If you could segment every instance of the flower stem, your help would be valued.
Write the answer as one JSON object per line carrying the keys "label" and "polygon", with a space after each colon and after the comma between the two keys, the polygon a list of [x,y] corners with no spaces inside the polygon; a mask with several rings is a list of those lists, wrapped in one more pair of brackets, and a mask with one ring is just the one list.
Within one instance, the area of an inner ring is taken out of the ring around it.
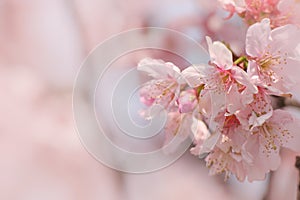
{"label": "flower stem", "polygon": [[247,60],[246,56],[242,56],[240,57],[234,61],[234,64],[237,65],[242,62],[243,62]]}

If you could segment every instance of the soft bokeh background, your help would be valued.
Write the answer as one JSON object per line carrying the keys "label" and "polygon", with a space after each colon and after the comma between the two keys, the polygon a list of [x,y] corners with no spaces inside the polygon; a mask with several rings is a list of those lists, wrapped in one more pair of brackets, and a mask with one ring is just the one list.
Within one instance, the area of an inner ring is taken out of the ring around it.
{"label": "soft bokeh background", "polygon": [[[0,89],[1,93],[0,104],[1,111],[0,132],[0,200],[33,200],[37,199],[76,200],[121,200],[156,199],[160,200],[171,199],[261,199],[269,192],[268,199],[293,199],[296,190],[297,172],[293,167],[294,157],[288,152],[284,152],[284,161],[279,171],[265,181],[252,183],[239,183],[233,178],[224,183],[223,177],[210,177],[203,161],[187,153],[171,166],[157,172],[140,175],[124,174],[105,167],[90,156],[81,144],[76,132],[72,112],[72,89],[76,74],[81,64],[90,51],[107,38],[124,30],[148,26],[156,26],[170,28],[184,32],[202,44],[204,35],[209,35],[215,39],[227,41],[238,55],[242,51],[245,28],[238,19],[224,20],[227,14],[219,11],[215,2],[207,0],[88,0],[0,0]],[[177,45],[173,42],[169,41],[168,45]],[[179,49],[185,47],[177,44]],[[290,107],[297,112],[296,108]]]}

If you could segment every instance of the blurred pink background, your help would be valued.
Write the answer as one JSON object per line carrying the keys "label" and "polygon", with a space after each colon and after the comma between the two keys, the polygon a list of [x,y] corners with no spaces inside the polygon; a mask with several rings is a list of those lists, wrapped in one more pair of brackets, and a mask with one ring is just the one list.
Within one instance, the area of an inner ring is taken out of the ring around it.
{"label": "blurred pink background", "polygon": [[[268,199],[293,199],[296,191],[297,171],[293,168],[294,160],[290,153],[285,152],[284,161],[279,171],[265,181],[250,183],[238,183],[233,177],[225,183],[220,176],[210,177],[203,161],[187,153],[171,166],[157,172],[140,175],[124,174],[105,167],[90,156],[81,144],[76,132],[72,111],[72,89],[77,71],[84,59],[94,47],[112,35],[128,29],[149,26],[156,26],[170,28],[182,31],[201,43],[204,35],[208,34],[216,39],[225,39],[233,44],[233,50],[241,52],[243,38],[237,39],[234,34],[219,34],[230,27],[239,26],[240,21],[228,22],[223,20],[225,15],[216,14],[216,2],[205,0],[104,0],[0,0],[0,86],[2,93],[0,101],[1,114],[0,131],[0,200],[33,200],[37,199],[74,200],[144,200],[210,199],[261,199],[269,192]],[[244,31],[245,27],[241,26],[239,30]]]}

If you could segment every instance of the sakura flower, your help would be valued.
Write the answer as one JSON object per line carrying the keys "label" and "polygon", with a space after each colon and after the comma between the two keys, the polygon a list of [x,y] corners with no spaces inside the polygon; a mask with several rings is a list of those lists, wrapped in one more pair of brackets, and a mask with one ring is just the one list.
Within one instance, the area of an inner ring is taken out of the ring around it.
{"label": "sakura flower", "polygon": [[164,128],[165,137],[164,146],[164,152],[169,153],[175,151],[178,146],[189,137],[193,139],[193,144],[196,145],[190,149],[191,153],[195,155],[202,156],[206,149],[211,148],[215,145],[207,141],[207,140],[211,135],[205,123],[194,113],[184,113],[182,114],[178,112],[169,112],[166,125]]}
{"label": "sakura flower", "polygon": [[295,24],[299,25],[299,15],[297,11],[300,7],[300,3],[294,0],[219,0],[220,3],[225,10],[230,12],[229,19],[235,12],[246,21],[250,25],[261,21],[265,18],[270,18],[271,27],[274,28],[288,24]]}
{"label": "sakura flower", "polygon": [[251,162],[251,158],[244,150],[242,144],[245,144],[247,132],[245,131],[239,126],[233,131],[228,135],[223,135],[218,142],[215,147],[211,152],[206,158],[206,164],[210,169],[210,174],[213,175],[218,174],[225,173],[225,179],[229,177],[230,174],[235,174],[237,178],[241,181],[245,180],[246,176],[247,176],[247,172],[244,166]]}
{"label": "sakura flower", "polygon": [[279,153],[281,148],[287,148],[293,151],[298,152],[300,148],[299,144],[300,140],[300,135],[298,131],[300,127],[300,121],[286,111],[280,110],[275,110],[272,116],[268,119],[260,126],[255,127],[251,132],[245,130],[240,126],[237,127],[227,135],[223,135],[219,140],[213,149],[206,158],[207,166],[210,167],[210,175],[225,173],[226,177],[233,173],[241,182],[247,177],[248,181],[259,180],[263,180],[268,172],[271,170],[275,170],[279,167],[280,161],[280,157]]}
{"label": "sakura flower", "polygon": [[206,154],[212,152],[217,147],[225,141],[229,140],[227,139],[237,138],[239,138],[235,136],[241,136],[241,132],[246,131],[242,129],[243,127],[240,122],[236,115],[237,114],[229,114],[225,111],[221,112],[219,112],[217,116],[214,118],[214,123],[210,123],[209,126],[209,130],[208,130],[203,122],[196,125],[200,128],[198,129],[193,128],[198,131],[193,132],[196,140],[195,142],[194,142],[196,146],[192,149],[192,153],[201,157]]}
{"label": "sakura flower", "polygon": [[178,112],[169,112],[167,116],[167,120],[166,124],[164,128],[165,141],[164,142],[164,152],[168,154],[174,152],[178,146],[192,134],[191,130],[191,126],[193,122],[192,118],[192,114],[182,114]]}
{"label": "sakura flower", "polygon": [[257,94],[258,90],[256,86],[252,82],[245,71],[234,63],[232,54],[228,48],[221,42],[212,42],[208,36],[207,38],[208,48],[211,60],[210,65],[200,65],[192,66],[184,70],[182,74],[189,86],[195,88],[200,91],[199,106],[205,122],[208,126],[211,134],[202,134],[206,140],[201,139],[196,142],[196,148],[192,152],[202,154],[208,153],[213,150],[215,146],[221,137],[230,134],[240,123],[235,114],[241,110],[246,108],[248,104],[253,101],[253,94]]}
{"label": "sakura flower", "polygon": [[300,124],[300,120],[292,116],[289,112],[281,110],[275,110],[273,115],[263,124],[255,129],[247,140],[245,144],[245,149],[252,155],[253,159],[252,165],[247,165],[248,179],[249,181],[256,180],[260,180],[264,179],[266,174],[271,170],[275,170],[279,167],[280,161],[280,157],[279,153],[281,148],[287,148],[293,151],[298,152],[300,149],[299,143],[300,141],[300,136],[299,132]]}
{"label": "sakura flower", "polygon": [[172,63],[159,60],[151,59],[147,58],[139,62],[137,69],[145,72],[154,79],[146,83],[140,90],[140,98],[143,103],[148,106],[159,105],[166,109],[171,108],[174,104],[176,99],[179,95],[181,85],[185,83],[181,76],[179,68]]}
{"label": "sakura flower", "polygon": [[[214,143],[211,143],[206,140],[211,136],[211,134],[206,125],[203,121],[196,118],[193,118],[193,122],[191,127],[194,139],[195,140],[193,142],[195,146],[190,149],[190,151],[191,153],[200,157],[209,149],[209,152],[212,147],[213,147]],[[212,141],[211,139],[210,141]]]}
{"label": "sakura flower", "polygon": [[262,15],[273,14],[276,10],[276,6],[277,0],[273,1],[274,0],[219,0],[219,1],[225,10],[230,11],[231,15],[235,12],[246,18],[247,21],[252,21],[256,22],[261,19]]}
{"label": "sakura flower", "polygon": [[[229,115],[225,113],[219,112],[214,121],[219,124],[218,132],[213,134],[205,134],[200,132],[199,138],[195,144],[197,145],[191,151],[193,154],[201,156],[203,152],[209,154],[206,158],[207,165],[210,169],[210,174],[219,174],[224,172],[227,178],[230,174],[234,174],[238,180],[242,181],[248,178],[249,181],[264,179],[266,174],[271,170],[276,170],[280,163],[279,151],[282,147],[291,149],[295,151],[299,151],[300,134],[296,134],[299,128],[300,121],[289,114],[288,112],[279,110],[273,111],[270,98],[264,88],[258,87],[258,92],[253,95],[253,101],[238,110],[234,113]],[[212,146],[207,146],[208,142]]]}
{"label": "sakura flower", "polygon": [[300,2],[296,0],[280,0],[277,7],[279,12],[278,16],[274,19],[273,19],[271,24],[274,24],[275,27],[278,27],[287,24],[294,24],[298,26],[300,26],[300,22],[299,21],[300,15],[299,11],[300,7]]}
{"label": "sakura flower", "polygon": [[230,154],[224,152],[218,148],[216,148],[213,152],[206,157],[206,166],[210,168],[209,175],[214,175],[218,174],[225,173],[225,180],[229,177],[231,173],[235,174],[239,181],[244,181],[246,176],[246,172],[243,167],[243,163],[239,161],[234,159]]}
{"label": "sakura flower", "polygon": [[180,94],[179,98],[177,99],[177,103],[179,108],[179,112],[181,113],[185,113],[192,112],[196,106],[198,102],[196,91],[193,89],[188,89],[190,90],[182,91]]}
{"label": "sakura flower", "polygon": [[235,12],[240,13],[242,13],[246,11],[246,4],[245,0],[219,0],[220,3],[225,10],[230,12],[230,14],[228,18],[230,18]]}
{"label": "sakura flower", "polygon": [[[236,95],[247,93],[247,95],[241,95],[240,99],[248,99],[243,102],[247,103],[251,102],[251,97],[249,100],[249,95],[257,93],[257,87],[253,84],[245,71],[241,68],[233,63],[233,58],[232,54],[228,48],[222,43],[217,41],[212,43],[211,38],[207,37],[208,48],[211,59],[210,65],[197,65],[189,67],[182,72],[182,74],[186,81],[190,86],[194,88],[203,86],[203,89],[201,90],[200,97],[203,97],[207,95],[211,97],[211,116],[212,120],[217,116],[219,112],[226,111],[227,105],[231,106],[232,110],[238,110],[238,108],[234,108],[232,107],[238,99],[237,100]],[[232,100],[233,102],[227,101]]]}
{"label": "sakura flower", "polygon": [[250,26],[247,32],[246,43],[246,51],[250,58],[249,60],[248,71],[252,73],[252,76],[257,76],[259,81],[258,84],[266,88],[273,94],[283,96],[290,95],[292,86],[298,78],[298,73],[295,73],[295,69],[299,68],[300,60],[296,53],[295,49],[300,42],[299,33],[300,35],[300,30],[295,26],[291,25],[287,25],[271,30],[269,19],[265,19],[261,22]]}
{"label": "sakura flower", "polygon": [[257,94],[253,94],[253,100],[248,106],[236,113],[236,116],[238,120],[241,124],[245,130],[250,130],[257,126],[258,126],[262,125],[265,121],[271,117],[273,113],[272,103],[269,95],[267,95],[267,94],[263,88],[258,87],[258,92]]}
{"label": "sakura flower", "polygon": [[[185,113],[180,113],[179,110],[173,112],[169,112],[167,116],[167,121],[164,130],[165,137],[164,146],[165,147],[164,152],[169,153],[175,151],[177,147],[189,137],[193,140],[195,147],[191,149],[191,153],[195,155],[200,155],[204,153],[209,148],[211,150],[214,144],[210,141],[214,141],[211,139],[207,140],[211,135],[206,125],[202,120],[202,116],[199,113],[198,109],[196,107],[193,112]],[[172,144],[169,146],[167,145]]]}

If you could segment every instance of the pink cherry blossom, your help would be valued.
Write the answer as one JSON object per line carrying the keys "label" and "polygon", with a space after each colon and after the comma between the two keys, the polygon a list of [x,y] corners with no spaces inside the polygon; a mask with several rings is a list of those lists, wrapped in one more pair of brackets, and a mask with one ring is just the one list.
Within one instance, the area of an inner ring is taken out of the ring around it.
{"label": "pink cherry blossom", "polygon": [[244,129],[249,130],[253,129],[254,127],[262,125],[265,121],[271,117],[273,113],[273,110],[270,97],[265,91],[263,88],[258,87],[258,89],[259,89],[257,94],[253,94],[253,101],[249,104],[243,109],[236,113],[236,116],[239,121],[243,127]]}
{"label": "pink cherry blossom", "polygon": [[234,12],[236,12],[242,16],[249,22],[255,22],[260,21],[261,17],[265,15],[272,15],[277,12],[276,7],[276,5],[278,1],[278,0],[272,1],[274,0],[219,0],[224,9],[230,12],[231,12],[231,16]]}
{"label": "pink cherry blossom", "polygon": [[180,114],[181,113],[187,113],[192,112],[198,103],[198,98],[195,90],[194,89],[190,89],[181,92],[179,98],[178,97],[177,102]]}
{"label": "pink cherry blossom", "polygon": [[268,89],[272,94],[284,96],[291,94],[291,89],[293,85],[298,78],[298,73],[294,73],[295,69],[299,68],[300,60],[296,53],[295,48],[300,42],[299,33],[300,35],[300,30],[295,26],[291,25],[287,25],[271,30],[269,19],[265,19],[261,22],[250,26],[247,32],[246,43],[246,51],[250,58],[249,61],[248,70],[252,75],[258,77],[258,84]]}
{"label": "pink cherry blossom", "polygon": [[299,12],[296,11],[300,9],[300,3],[294,0],[219,0],[220,3],[225,10],[230,12],[229,18],[235,13],[239,14],[240,17],[244,18],[245,21],[250,25],[260,21],[265,18],[269,18],[271,22],[271,27],[274,28],[288,24],[294,24],[299,25]]}
{"label": "pink cherry blossom", "polygon": [[[264,88],[258,87],[257,92],[252,94],[252,101],[246,102],[246,106],[226,105],[230,109],[235,112],[230,113],[224,111],[215,116],[214,121],[220,127],[211,135],[207,129],[201,127],[199,135],[195,134],[195,145],[190,152],[196,155],[203,156],[203,153],[208,153],[206,160],[208,168],[210,166],[210,174],[219,174],[225,172],[226,177],[233,173],[241,181],[245,180],[247,176],[249,181],[264,179],[266,174],[271,170],[275,170],[278,166],[280,162],[280,158],[277,151],[277,156],[273,157],[266,156],[265,160],[261,159],[263,153],[272,148],[278,150],[282,147],[287,147],[297,151],[297,144],[300,138],[293,140],[294,136],[289,137],[288,135],[296,135],[295,128],[292,128],[291,125],[298,122],[287,113],[283,111],[277,110],[273,112],[271,101],[269,96]],[[275,128],[270,137],[264,132],[269,125]],[[229,91],[235,91],[233,96],[237,100],[237,96],[241,95],[233,84]],[[270,145],[272,138],[279,138],[276,143],[276,147]],[[261,152],[259,150],[264,148],[268,149]],[[283,143],[278,143],[278,141],[286,141]],[[199,125],[203,125],[201,122]]]}
{"label": "pink cherry blossom", "polygon": [[[223,43],[217,41],[213,43],[209,37],[207,38],[208,47],[211,59],[210,65],[195,65],[183,70],[182,74],[189,86],[194,88],[198,87],[203,86],[203,89],[201,90],[200,97],[209,96],[211,100],[211,108],[210,112],[212,120],[212,122],[219,112],[227,111],[227,107],[230,112],[236,112],[239,108],[234,108],[234,105],[244,106],[252,101],[252,95],[258,92],[257,88],[252,82],[245,71],[241,68],[233,63],[232,53],[230,51]],[[236,98],[237,94],[241,96],[240,98]]]}
{"label": "pink cherry blossom", "polygon": [[[164,152],[169,153],[175,151],[178,146],[189,137],[193,140],[194,147],[190,150],[192,154],[197,155],[201,155],[208,151],[206,149],[212,149],[214,144],[211,142],[213,137],[208,140],[207,139],[212,136],[206,125],[202,120],[201,116],[196,108],[193,112],[187,113],[181,113],[177,111],[173,112],[169,112],[167,116],[167,120],[166,124],[164,128],[165,139],[164,144]],[[169,146],[167,145],[172,144]]]}
{"label": "pink cherry blossom", "polygon": [[210,175],[225,173],[225,180],[231,174],[235,174],[239,181],[244,181],[247,175],[247,172],[244,166],[249,162],[251,162],[251,159],[248,154],[244,150],[242,145],[246,140],[247,132],[240,127],[237,127],[231,132],[227,135],[222,135],[215,147],[211,152],[206,158],[206,163],[210,170]]}
{"label": "pink cherry blossom", "polygon": [[213,152],[206,157],[206,164],[210,169],[209,173],[210,175],[214,175],[218,174],[225,173],[225,180],[229,177],[231,173],[234,173],[238,179],[238,180],[243,181],[244,181],[246,176],[246,172],[243,167],[243,163],[238,161],[240,160],[239,159],[235,159],[229,154],[224,152],[218,148],[216,148]]}
{"label": "pink cherry blossom", "polygon": [[[193,118],[193,123],[191,128],[192,130],[194,140],[193,142],[195,146],[190,149],[190,152],[195,155],[202,156],[202,154],[206,152],[206,151],[214,146],[214,144],[209,143],[207,139],[211,136],[211,134],[206,125],[203,121],[196,118]],[[211,142],[211,139],[210,140]]]}
{"label": "pink cherry blossom", "polygon": [[280,161],[280,157],[279,153],[281,148],[287,148],[296,152],[300,150],[299,141],[300,143],[300,135],[298,131],[300,127],[299,119],[292,116],[289,112],[281,110],[275,110],[273,115],[263,124],[255,129],[247,140],[245,147],[253,157],[253,164],[248,166],[247,165],[248,177],[249,181],[256,180],[260,180],[264,179],[266,174],[271,170],[275,170],[279,167]]}
{"label": "pink cherry blossom", "polygon": [[241,182],[247,177],[248,181],[259,180],[263,180],[268,172],[271,170],[275,170],[279,167],[280,161],[280,157],[279,153],[281,148],[287,148],[296,151],[300,151],[299,141],[300,143],[300,134],[298,133],[300,121],[287,112],[282,110],[276,110],[273,115],[260,126],[256,127],[253,131],[248,131],[239,126],[232,131],[227,135],[222,135],[214,148],[206,158],[207,166],[210,167],[210,175],[225,173],[226,177],[233,173]]}
{"label": "pink cherry blossom", "polygon": [[[294,151],[299,151],[300,134],[297,131],[300,127],[298,127],[300,123],[299,119],[292,117],[288,112],[280,110],[273,111],[269,97],[262,88],[258,88],[259,92],[253,95],[253,101],[247,107],[232,115],[221,114],[214,120],[222,125],[215,142],[210,150],[205,152],[210,154],[206,157],[207,166],[210,167],[210,174],[219,174],[224,172],[227,178],[232,173],[241,181],[245,180],[247,176],[249,181],[264,179],[267,173],[271,170],[276,170],[280,163],[279,151],[282,147],[290,149]],[[204,138],[204,141],[200,139],[199,145],[192,149],[193,154],[200,155],[203,144],[212,136]]]}
{"label": "pink cherry blossom", "polygon": [[300,22],[299,21],[300,15],[299,11],[300,7],[300,2],[296,0],[280,0],[278,4],[278,9],[280,14],[273,20],[272,21],[275,27],[278,27],[287,24],[294,24],[298,26],[300,26]]}
{"label": "pink cherry blossom", "polygon": [[[158,60],[147,59],[140,62],[138,69],[147,72],[153,79],[145,84],[140,91],[142,102],[148,106],[159,105],[168,110],[167,121],[164,131],[165,135],[165,151],[174,151],[188,136],[193,138],[193,147],[189,150],[192,154],[205,159],[211,175],[225,173],[225,180],[232,174],[240,181],[248,180],[252,181],[265,179],[267,173],[278,168],[281,162],[280,153],[281,149],[287,148],[293,151],[300,151],[300,134],[296,134],[300,127],[300,120],[291,115],[286,111],[273,109],[272,96],[289,97],[293,95],[298,96],[296,86],[300,72],[300,29],[295,25],[286,23],[298,23],[294,19],[294,11],[289,12],[288,9],[290,4],[283,6],[283,2],[290,2],[290,0],[219,0],[224,8],[232,14],[236,12],[250,25],[246,35],[245,52],[238,55],[234,53],[229,44],[218,41],[212,41],[211,37],[206,37],[207,49],[211,60],[207,63],[194,64],[181,72],[175,65]],[[167,148],[171,144],[171,149]]]}
{"label": "pink cherry blossom", "polygon": [[172,63],[161,61],[163,60],[158,60],[147,58],[139,62],[137,69],[145,72],[154,79],[146,83],[140,90],[140,98],[143,103],[148,106],[155,105],[160,105],[167,109],[174,106],[175,101],[179,95],[180,89],[181,84],[184,84],[184,81],[181,77],[179,68]]}
{"label": "pink cherry blossom", "polygon": [[246,11],[246,4],[245,0],[219,0],[220,3],[225,10],[230,12],[230,14],[228,18],[230,18],[235,12],[240,13],[242,13]]}
{"label": "pink cherry blossom", "polygon": [[187,122],[185,119],[186,116],[178,112],[169,112],[167,116],[167,120],[166,124],[164,128],[165,140],[165,145],[169,143],[176,135],[181,135],[182,138],[185,138],[189,135],[184,133],[186,132],[182,132],[182,125],[184,121]]}
{"label": "pink cherry blossom", "polygon": [[192,133],[191,126],[193,122],[192,118],[193,118],[192,114],[190,113],[188,114],[184,113],[182,114],[176,111],[177,112],[169,112],[167,116],[167,121],[165,126],[164,129],[165,140],[164,141],[164,149],[163,149],[166,154],[174,152],[179,145],[185,140],[189,137],[192,137]]}

